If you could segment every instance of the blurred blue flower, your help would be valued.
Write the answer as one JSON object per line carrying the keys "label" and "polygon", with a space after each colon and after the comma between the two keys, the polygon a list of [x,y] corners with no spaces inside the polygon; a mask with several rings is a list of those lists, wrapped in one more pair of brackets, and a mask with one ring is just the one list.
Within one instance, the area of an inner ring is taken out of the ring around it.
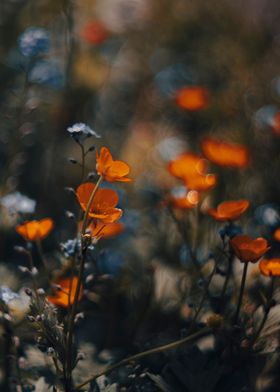
{"label": "blurred blue flower", "polygon": [[23,195],[19,192],[15,192],[2,197],[0,200],[1,205],[8,209],[11,213],[33,213],[35,210],[36,205],[36,201],[33,200]]}
{"label": "blurred blue flower", "polygon": [[219,234],[222,240],[224,240],[226,236],[227,237],[231,238],[237,235],[239,235],[243,233],[243,231],[241,227],[233,224],[231,224],[224,226],[219,232]]}
{"label": "blurred blue flower", "polygon": [[254,215],[256,219],[259,224],[264,225],[275,227],[279,225],[280,221],[279,209],[280,211],[279,205],[270,203],[272,204],[265,204],[260,206],[255,210]]}
{"label": "blurred blue flower", "polygon": [[63,87],[64,81],[63,75],[55,62],[47,61],[41,61],[36,63],[29,73],[29,81],[33,83],[41,84],[55,89]]}
{"label": "blurred blue flower", "polygon": [[8,303],[14,300],[19,298],[19,295],[11,290],[11,289],[6,286],[2,286],[1,288],[0,286],[0,300],[4,302],[6,304],[10,304]]}
{"label": "blurred blue flower", "polygon": [[42,28],[30,27],[23,32],[20,36],[18,40],[20,52],[27,57],[32,57],[48,52],[50,45],[50,41],[48,32]]}
{"label": "blurred blue flower", "polygon": [[97,258],[97,266],[100,273],[103,274],[109,275],[113,277],[118,277],[120,274],[124,264],[124,258],[121,252],[115,251],[117,250],[112,251],[111,249],[104,249],[99,252],[99,254]]}
{"label": "blurred blue flower", "polygon": [[185,65],[178,63],[179,64],[174,64],[160,71],[155,77],[155,83],[158,88],[163,95],[167,97],[173,96],[176,91],[183,86],[195,83],[195,80],[193,72],[185,67]]}
{"label": "blurred blue flower", "polygon": [[83,123],[76,123],[70,127],[67,128],[67,133],[68,131],[72,138],[73,137],[76,142],[81,143],[88,138],[93,136],[97,138],[101,138],[99,137],[101,136],[94,131],[87,125]]}
{"label": "blurred blue flower", "polygon": [[255,113],[254,118],[255,123],[257,127],[261,129],[265,129],[270,127],[273,125],[273,121],[274,117],[278,111],[277,107],[274,105],[267,105],[262,107]]}
{"label": "blurred blue flower", "polygon": [[81,242],[75,238],[76,239],[70,239],[65,242],[60,244],[62,252],[63,252],[66,258],[74,257],[75,255],[79,253],[81,245]]}
{"label": "blurred blue flower", "polygon": [[126,233],[133,233],[138,229],[140,221],[140,213],[138,210],[134,209],[128,209],[126,208],[123,215],[120,220],[120,222],[122,222],[124,224]]}

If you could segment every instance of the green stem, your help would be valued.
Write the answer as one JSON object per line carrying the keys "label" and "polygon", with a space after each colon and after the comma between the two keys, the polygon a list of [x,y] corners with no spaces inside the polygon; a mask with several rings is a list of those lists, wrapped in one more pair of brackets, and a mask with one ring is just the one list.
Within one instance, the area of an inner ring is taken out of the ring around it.
{"label": "green stem", "polygon": [[212,271],[205,286],[203,295],[202,296],[200,303],[197,309],[193,318],[190,326],[188,331],[190,332],[188,333],[192,332],[193,329],[195,325],[195,323],[202,309],[207,296],[209,293],[208,294],[210,284],[214,275],[215,275],[217,267],[218,262],[215,259],[215,263]]}
{"label": "green stem", "polygon": [[85,234],[87,225],[87,221],[90,208],[94,198],[101,183],[104,177],[100,176],[95,186],[88,202],[86,210],[84,215],[82,227],[81,234],[81,238]]}
{"label": "green stem", "polygon": [[83,221],[81,233],[81,258],[77,286],[74,297],[74,299],[69,319],[68,335],[67,339],[66,352],[67,352],[66,359],[66,392],[71,391],[72,385],[72,356],[73,338],[74,322],[77,309],[78,302],[79,296],[81,289],[85,263],[87,248],[87,246],[85,246],[83,237],[86,231],[88,214],[92,203],[95,196],[97,192],[98,188],[102,181],[104,177],[100,176],[93,190],[89,200],[87,206],[84,216]]}
{"label": "green stem", "polygon": [[137,361],[140,359],[153,354],[172,349],[176,348],[184,344],[190,343],[198,339],[207,335],[211,334],[212,330],[210,328],[206,328],[186,337],[176,341],[151,349],[145,351],[131,356],[122,360],[117,363],[110,366],[103,371],[91,377],[73,389],[76,391],[80,389],[89,383],[93,381],[102,375],[106,375],[110,373],[114,370],[118,368],[127,364],[132,361]]}
{"label": "green stem", "polygon": [[238,303],[234,319],[234,324],[235,326],[238,322],[239,315],[242,301],[244,290],[245,286],[246,278],[248,267],[249,262],[245,262],[244,265],[243,273],[242,278],[240,290],[239,296]]}
{"label": "green stem", "polygon": [[219,308],[220,314],[223,310],[224,306],[224,300],[226,293],[227,289],[230,279],[232,271],[232,265],[234,254],[231,252],[228,258],[228,268],[226,273],[226,277],[223,285],[220,297],[220,304]]}

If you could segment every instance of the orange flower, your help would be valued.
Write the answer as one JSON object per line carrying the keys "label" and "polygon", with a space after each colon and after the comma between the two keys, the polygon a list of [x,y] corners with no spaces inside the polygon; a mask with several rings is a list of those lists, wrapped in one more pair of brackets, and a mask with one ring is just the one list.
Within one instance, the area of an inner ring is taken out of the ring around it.
{"label": "orange flower", "polygon": [[124,231],[124,227],[123,223],[119,222],[115,222],[107,224],[105,224],[101,222],[95,222],[97,223],[92,223],[88,228],[92,237],[96,237],[97,239],[104,238],[110,238],[116,236]]}
{"label": "orange flower", "polygon": [[169,163],[168,168],[169,172],[174,176],[184,181],[188,188],[200,192],[206,191],[214,187],[217,181],[215,174],[206,174],[207,168],[207,162],[198,155],[191,153],[184,153],[179,156],[174,160]]}
{"label": "orange flower", "polygon": [[179,195],[181,194],[175,195],[171,195],[168,199],[168,200],[173,207],[179,209],[190,209],[195,207],[198,203],[200,198],[198,192],[194,190],[187,192],[185,189],[185,194]]}
{"label": "orange flower", "polygon": [[18,234],[19,234],[27,241],[32,241],[41,240],[45,238],[49,233],[52,229],[54,224],[53,220],[50,218],[44,218],[46,219],[39,220],[27,221],[20,225],[16,226],[16,230]]}
{"label": "orange flower", "polygon": [[210,138],[205,138],[202,140],[201,147],[204,155],[208,159],[213,163],[221,166],[228,167],[243,168],[247,166],[249,162],[249,154],[248,150],[245,146],[236,144],[232,144],[224,142]]}
{"label": "orange flower", "polygon": [[226,201],[218,205],[217,209],[208,209],[208,214],[218,221],[232,221],[237,219],[247,210],[249,206],[249,202],[247,200],[243,199],[244,200],[232,201]]}
{"label": "orange flower", "polygon": [[[98,189],[93,200],[89,210],[89,217],[97,219],[104,223],[111,223],[117,221],[121,217],[122,213],[122,209],[115,208],[118,203],[118,193],[111,189],[104,188],[102,189]],[[90,183],[84,183],[78,187],[76,192],[78,200],[83,210],[86,211],[88,203],[94,188],[96,184]]]}
{"label": "orange flower", "polygon": [[[78,281],[78,277],[74,276],[73,279],[67,278],[58,280],[55,283],[58,287],[56,291],[55,295],[47,297],[48,301],[49,301],[55,305],[66,308],[74,303],[75,294],[77,289]],[[81,286],[81,287],[78,298],[79,302],[81,300],[83,293],[83,286]]]}
{"label": "orange flower", "polygon": [[100,151],[100,156],[96,150],[96,170],[99,175],[103,176],[104,179],[109,182],[113,182],[117,181],[122,182],[128,182],[132,181],[130,178],[126,177],[130,172],[130,168],[125,162],[116,160],[114,161],[110,152],[107,147],[102,147]]}
{"label": "orange flower", "polygon": [[191,86],[189,87],[184,87],[178,90],[175,95],[175,101],[178,106],[182,109],[190,111],[198,111],[207,108],[209,104],[209,97],[208,90],[205,88],[197,86]]}
{"label": "orange flower", "polygon": [[275,230],[274,235],[273,235],[275,240],[278,241],[280,241],[280,228],[279,228]]}
{"label": "orange flower", "polygon": [[91,44],[98,45],[104,42],[108,37],[108,32],[103,23],[97,20],[88,23],[84,28],[82,33],[83,37],[87,42]]}
{"label": "orange flower", "polygon": [[230,243],[236,255],[240,260],[242,262],[257,262],[267,251],[269,249],[267,241],[264,238],[260,237],[256,239],[253,239],[247,235],[237,235],[230,240]]}
{"label": "orange flower", "polygon": [[280,276],[280,258],[274,258],[270,259],[262,259],[259,264],[259,268],[262,274],[266,276]]}
{"label": "orange flower", "polygon": [[272,130],[275,134],[279,136],[280,134],[280,112],[277,112],[272,119],[272,125],[271,123],[272,129]]}

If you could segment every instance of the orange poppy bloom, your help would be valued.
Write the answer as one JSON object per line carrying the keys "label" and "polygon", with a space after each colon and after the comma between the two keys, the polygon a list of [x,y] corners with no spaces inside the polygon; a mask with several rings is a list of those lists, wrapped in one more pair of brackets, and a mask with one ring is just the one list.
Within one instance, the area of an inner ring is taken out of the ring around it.
{"label": "orange poppy bloom", "polygon": [[251,262],[255,263],[266,253],[269,248],[267,241],[261,237],[254,239],[247,235],[237,235],[230,240],[230,244],[232,247],[236,255],[240,260],[242,262]]}
{"label": "orange poppy bloom", "polygon": [[272,119],[272,125],[271,123],[272,130],[275,134],[279,136],[280,134],[280,112],[277,112]]}
{"label": "orange poppy bloom", "polygon": [[[55,295],[47,297],[48,301],[49,301],[55,305],[66,308],[74,303],[75,294],[77,289],[78,281],[78,277],[74,275],[73,279],[68,278],[56,280],[55,285],[61,286],[57,290],[55,294]],[[79,302],[81,300],[83,293],[83,286],[81,286],[81,287],[78,298]]]}
{"label": "orange poppy bloom", "polygon": [[202,87],[196,86],[191,86],[187,87],[184,87],[178,90],[175,95],[175,101],[178,106],[182,109],[190,111],[197,111],[202,110],[208,107],[209,103],[209,94],[207,89]]}
{"label": "orange poppy bloom", "polygon": [[32,241],[41,240],[45,238],[53,228],[54,224],[53,220],[50,218],[44,218],[46,219],[39,220],[27,221],[20,225],[16,226],[16,230],[18,234],[19,234],[27,241]]}
{"label": "orange poppy bloom", "polygon": [[85,40],[86,41],[91,44],[98,45],[104,42],[108,37],[108,32],[103,23],[99,21],[95,20],[88,23],[84,28],[82,32],[82,35]]}
{"label": "orange poppy bloom", "polygon": [[96,222],[91,224],[88,228],[92,237],[94,237],[98,239],[103,238],[110,238],[116,236],[124,231],[124,227],[123,223],[119,222],[115,222],[107,224],[105,224],[101,222]]}
{"label": "orange poppy bloom", "polygon": [[206,160],[201,158],[201,156],[191,153],[184,153],[179,156],[174,160],[169,163],[168,168],[169,172],[174,176],[184,181],[188,188],[200,192],[206,191],[214,187],[217,181],[216,175],[206,173],[207,169],[207,164]]}
{"label": "orange poppy bloom", "polygon": [[245,146],[241,145],[224,142],[215,139],[209,138],[205,138],[202,140],[201,147],[204,155],[208,159],[213,163],[225,167],[229,167],[242,168],[246,167],[249,163],[249,154],[248,150]]}
{"label": "orange poppy bloom", "polygon": [[275,240],[278,241],[280,241],[280,228],[279,228],[275,230],[274,235],[273,235]]}
{"label": "orange poppy bloom", "polygon": [[[96,219],[104,223],[111,223],[116,221],[120,218],[122,214],[122,210],[116,207],[119,201],[117,192],[111,189],[104,188],[98,189],[92,202],[88,213],[89,217]],[[93,191],[96,185],[92,183],[85,183],[80,185],[77,189],[76,194],[79,202],[83,210],[86,211],[89,200]]]}
{"label": "orange poppy bloom", "polygon": [[280,258],[274,258],[270,259],[262,259],[259,264],[259,268],[262,274],[266,276],[280,276]]}
{"label": "orange poppy bloom", "polygon": [[131,182],[132,180],[126,176],[130,173],[130,167],[125,162],[118,160],[114,161],[110,152],[107,147],[102,147],[99,155],[97,150],[96,153],[96,170],[99,175],[103,176],[104,179],[109,182],[113,182],[117,181],[122,182]]}
{"label": "orange poppy bloom", "polygon": [[168,199],[168,200],[173,207],[179,209],[191,209],[195,207],[198,203],[200,198],[198,192],[194,190],[188,192],[186,192],[185,195],[171,195]]}
{"label": "orange poppy bloom", "polygon": [[249,202],[247,200],[243,199],[244,200],[232,201],[227,201],[223,202],[218,205],[217,209],[208,209],[208,214],[218,221],[232,221],[237,219],[247,210],[249,206]]}

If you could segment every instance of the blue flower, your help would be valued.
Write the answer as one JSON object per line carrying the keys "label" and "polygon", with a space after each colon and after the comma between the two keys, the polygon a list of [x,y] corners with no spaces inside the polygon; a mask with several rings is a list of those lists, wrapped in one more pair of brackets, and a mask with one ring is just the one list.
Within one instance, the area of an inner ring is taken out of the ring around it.
{"label": "blue flower", "polygon": [[6,286],[1,286],[0,289],[0,300],[4,302],[5,304],[9,304],[12,301],[19,298],[19,295],[11,290],[11,289]]}
{"label": "blue flower", "polygon": [[55,62],[45,61],[41,61],[36,63],[34,67],[31,70],[29,76],[29,80],[30,82],[44,85],[48,86],[52,88],[58,88],[63,87],[64,82],[62,73],[60,71],[56,63]]}
{"label": "blue flower", "polygon": [[18,41],[19,45],[20,52],[26,57],[32,57],[48,52],[50,45],[50,41],[48,32],[42,28],[30,27],[21,34]]}
{"label": "blue flower", "polygon": [[74,139],[76,142],[81,143],[86,139],[93,136],[97,138],[100,138],[100,136],[87,125],[83,123],[77,123],[67,128],[67,130]]}
{"label": "blue flower", "polygon": [[97,264],[99,272],[103,274],[107,274],[113,277],[118,277],[120,274],[124,264],[124,258],[121,252],[116,251],[112,251],[109,249],[103,249],[99,254],[97,258]]}
{"label": "blue flower", "polygon": [[231,224],[224,226],[219,232],[219,234],[222,240],[224,240],[226,236],[230,238],[234,237],[234,236],[242,234],[243,232],[241,227],[233,224]]}
{"label": "blue flower", "polygon": [[268,203],[260,206],[256,208],[255,213],[254,211],[255,218],[259,224],[264,225],[266,225],[272,227],[276,227],[279,225],[280,221],[280,210],[279,205],[278,205],[274,203]]}

